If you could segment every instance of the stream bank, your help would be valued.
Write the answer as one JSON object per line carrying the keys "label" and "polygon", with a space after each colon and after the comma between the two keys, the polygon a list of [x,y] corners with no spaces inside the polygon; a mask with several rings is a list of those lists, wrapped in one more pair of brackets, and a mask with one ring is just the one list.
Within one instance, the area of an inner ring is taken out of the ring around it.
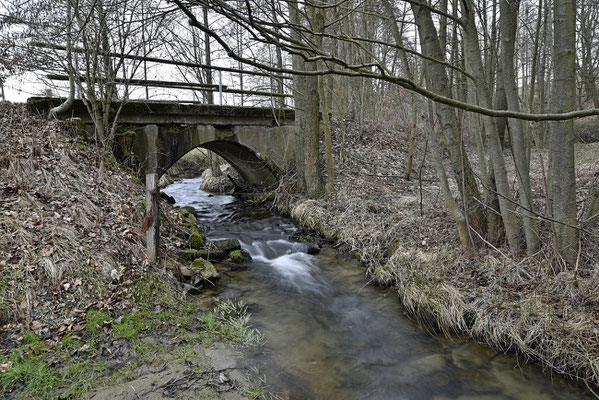
{"label": "stream bank", "polygon": [[[300,226],[314,230],[339,243],[342,250],[367,266],[369,275],[382,286],[392,286],[404,307],[405,312],[431,329],[449,334],[461,334],[501,351],[518,353],[522,359],[539,362],[550,374],[557,373],[581,381],[597,392],[599,385],[599,357],[596,350],[599,346],[599,270],[596,253],[599,243],[597,238],[586,234],[582,240],[583,253],[577,277],[571,272],[564,272],[554,276],[546,274],[546,250],[528,258],[513,259],[494,249],[481,248],[473,255],[463,254],[454,224],[445,210],[433,169],[426,159],[425,142],[416,142],[414,180],[403,180],[403,168],[407,161],[408,132],[382,123],[368,125],[361,136],[356,122],[346,121],[342,124],[337,121],[333,131],[333,152],[335,160],[336,194],[318,199],[309,199],[296,192],[293,176],[283,181],[275,191],[274,208],[292,217]],[[590,163],[577,162],[577,175],[582,187],[592,187],[595,170]],[[577,160],[596,159],[599,148],[598,144],[577,145]],[[542,175],[538,165],[532,164],[533,185],[542,186]],[[577,198],[583,202],[585,193],[581,190]]]}
{"label": "stream bank", "polygon": [[[196,395],[211,398],[250,398],[261,390],[259,385],[245,379],[246,371],[227,364],[230,355],[249,337],[245,310],[237,308],[234,316],[227,314],[227,323],[218,309],[206,308],[185,293],[177,273],[189,263],[170,255],[187,243],[189,231],[181,227],[179,214],[164,201],[162,205],[162,245],[163,265],[154,265],[145,258],[145,241],[141,228],[145,210],[143,186],[130,174],[123,171],[111,156],[84,139],[68,124],[28,115],[22,106],[0,101],[0,274],[0,397],[8,399],[78,399],[118,392],[121,399],[132,381],[142,386],[151,381],[153,399],[166,393],[176,398]],[[229,304],[222,301],[221,309]]]}

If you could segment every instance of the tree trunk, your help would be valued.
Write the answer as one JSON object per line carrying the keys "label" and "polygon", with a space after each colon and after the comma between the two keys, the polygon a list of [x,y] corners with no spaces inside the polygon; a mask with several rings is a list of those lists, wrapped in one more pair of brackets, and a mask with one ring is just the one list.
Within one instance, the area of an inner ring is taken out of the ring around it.
{"label": "tree trunk", "polygon": [[[306,76],[306,104],[304,150],[305,163],[304,166],[304,175],[307,193],[310,197],[320,197],[323,193],[323,189],[322,176],[320,168],[319,151],[320,121],[318,85],[318,78],[315,76]],[[314,62],[306,62],[306,71],[312,71],[316,70],[316,66]]]}
{"label": "tree trunk", "polygon": [[[431,150],[432,160],[440,185],[444,200],[447,208],[457,225],[459,238],[463,248],[469,249],[471,245],[471,239],[467,221],[462,211],[455,201],[449,186],[448,178],[445,169],[441,155],[442,151],[438,141],[436,132],[432,127],[432,121],[430,125],[426,130],[428,142]],[[432,110],[432,106],[429,102],[429,120],[433,121],[434,118]]]}
{"label": "tree trunk", "polygon": [[[295,151],[295,164],[297,189],[301,192],[306,189],[304,169],[305,162],[304,151],[305,125],[306,111],[306,77],[301,75],[293,75],[293,94],[295,114],[295,127],[294,131]],[[297,26],[301,25],[300,13],[296,2],[289,1],[288,4],[290,23]],[[292,55],[292,66],[294,70],[305,70],[305,65],[303,58],[299,55]],[[301,36],[298,30],[292,29],[290,34],[294,40],[300,40]]]}
{"label": "tree trunk", "polygon": [[[416,130],[418,119],[418,99],[416,95],[412,95],[412,123],[408,146],[408,159],[404,175],[404,180],[410,180],[412,169],[414,151],[416,136]],[[397,45],[403,47],[404,45],[400,30],[395,20],[394,10],[389,0],[381,0],[386,13],[390,16],[389,23],[394,40]],[[411,80],[415,80],[409,64],[407,56],[405,51],[398,49],[397,52],[400,58],[402,71],[405,77]],[[447,0],[443,0],[445,5],[445,9],[447,5]]]}
{"label": "tree trunk", "polygon": [[585,214],[585,218],[583,224],[584,228],[592,228],[593,226],[599,218],[599,182],[597,182],[595,187],[591,195]]}
{"label": "tree trunk", "polygon": [[[507,110],[507,101],[505,91],[503,76],[503,72],[500,62],[497,71],[496,84],[495,99],[494,104],[494,108],[498,110]],[[509,147],[510,141],[506,134],[510,135],[507,131],[507,118],[503,117],[496,117],[496,123],[499,137],[502,148]]]}
{"label": "tree trunk", "polygon": [[[576,226],[577,209],[576,204],[576,188],[574,162],[574,139],[573,120],[551,122],[550,149],[552,157],[550,172],[552,180],[553,216],[556,221],[555,227],[556,248],[568,266],[573,266],[576,262],[577,254],[578,230]],[[576,8],[574,0],[554,0],[554,60],[560,60],[553,63],[554,81],[553,80],[552,112],[561,113],[574,110],[576,81],[575,76],[575,65],[576,49],[575,45],[576,25]]]}
{"label": "tree trunk", "polygon": [[[206,32],[204,36],[204,41],[205,59],[206,65],[211,65],[211,54],[210,35]],[[205,100],[207,104],[214,104],[214,99],[212,90],[204,92],[205,96]],[[208,68],[205,70],[206,80],[207,85],[213,85],[212,70]],[[203,22],[206,27],[209,23],[208,14],[208,8],[203,6]]]}
{"label": "tree trunk", "polygon": [[[498,132],[494,119],[487,116],[482,116],[486,135],[488,149],[493,169],[498,198],[500,212],[502,217],[507,239],[511,252],[515,255],[520,249],[520,232],[513,204],[511,200],[511,193],[504,159]],[[466,54],[466,60],[476,79],[475,84],[478,102],[484,107],[491,108],[490,85],[486,82],[479,44],[479,40],[473,13],[468,11],[473,9],[473,4],[467,0],[463,0],[463,14],[467,16],[464,21],[464,46]]]}
{"label": "tree trunk", "polygon": [[[484,237],[486,226],[485,215],[480,203],[480,196],[477,184],[464,148],[458,121],[454,109],[444,104],[438,103],[436,107],[437,116],[441,125],[440,130],[445,134],[445,139],[456,181],[460,189],[461,198],[465,213],[467,223]],[[421,48],[425,55],[438,59],[442,59],[442,53],[437,33],[430,11],[411,2],[411,7],[413,11],[418,29]],[[427,88],[446,97],[452,97],[449,81],[444,67],[437,62],[425,61],[425,72]]]}
{"label": "tree trunk", "polygon": [[412,124],[411,129],[408,146],[408,158],[404,175],[404,180],[409,181],[411,176],[415,146],[415,141],[417,125],[418,118],[416,97],[412,95]]}
{"label": "tree trunk", "polygon": [[[332,147],[331,126],[329,118],[329,111],[325,94],[325,77],[321,75],[317,77],[318,95],[320,102],[320,113],[322,116],[322,123],[325,140],[325,151],[327,175],[326,188],[326,193],[330,195],[334,193],[335,190],[334,185],[334,164],[332,152]],[[321,34],[324,30],[325,20],[324,8],[314,8],[313,21],[316,31]],[[316,47],[321,50],[323,50],[323,41],[321,35],[315,35],[315,41]],[[318,60],[317,65],[318,69],[324,69],[325,67],[323,60]],[[326,6],[327,0],[322,1]]]}
{"label": "tree trunk", "polygon": [[[530,179],[530,161],[527,150],[528,146],[525,136],[524,127],[521,120],[509,118],[508,122],[512,143],[512,151],[519,187],[519,201],[522,208],[523,220],[527,249],[527,254],[531,255],[537,251],[539,246],[539,237],[532,199],[532,193]],[[520,111],[520,107],[514,69],[514,47],[516,36],[518,16],[519,0],[505,0],[500,3],[501,61],[503,81],[507,101],[508,109],[515,111]]]}

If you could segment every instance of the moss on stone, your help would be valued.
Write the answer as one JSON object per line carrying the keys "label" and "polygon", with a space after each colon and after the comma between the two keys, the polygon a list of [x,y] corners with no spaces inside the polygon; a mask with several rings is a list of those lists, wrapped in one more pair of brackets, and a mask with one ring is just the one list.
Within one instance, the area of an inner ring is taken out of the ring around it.
{"label": "moss on stone", "polygon": [[216,269],[213,264],[209,261],[202,258],[198,258],[193,261],[191,266],[194,268],[203,269],[209,269],[215,272],[216,272]]}
{"label": "moss on stone", "polygon": [[197,231],[193,231],[190,235],[188,240],[189,246],[192,249],[199,250],[203,248],[205,244],[205,235]]}
{"label": "moss on stone", "polygon": [[218,250],[204,250],[186,249],[184,250],[178,250],[176,254],[180,257],[190,261],[192,261],[198,258],[202,258],[213,261],[220,261],[224,260],[227,254],[225,252]]}
{"label": "moss on stone", "polygon": [[251,256],[248,252],[241,250],[236,250],[229,252],[229,254],[227,260],[232,262],[235,263],[241,263],[249,261],[251,261]]}
{"label": "moss on stone", "polygon": [[[194,207],[189,207],[180,208],[181,220],[181,225],[182,225],[189,228],[192,232],[194,231],[198,231],[198,222],[196,217],[195,216],[195,209],[192,208]],[[188,210],[191,208],[192,211]]]}
{"label": "moss on stone", "polygon": [[212,263],[202,258],[198,258],[193,261],[191,265],[192,269],[196,269],[200,271],[201,280],[211,281],[220,278],[220,276]]}

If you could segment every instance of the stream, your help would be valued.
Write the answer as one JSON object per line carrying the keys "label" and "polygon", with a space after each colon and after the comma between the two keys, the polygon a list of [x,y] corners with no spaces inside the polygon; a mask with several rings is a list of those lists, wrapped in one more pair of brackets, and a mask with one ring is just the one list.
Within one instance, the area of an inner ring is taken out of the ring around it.
{"label": "stream", "polygon": [[335,250],[325,247],[320,254],[313,256],[306,254],[306,245],[290,238],[297,235],[297,227],[288,219],[271,213],[268,209],[247,204],[232,196],[209,194],[199,190],[200,178],[180,180],[163,190],[175,198],[178,206],[194,206],[199,221],[208,227],[207,238],[213,240],[228,238],[237,239],[253,258],[246,269],[225,274],[216,287],[208,291],[207,295],[241,300],[248,304],[252,324],[265,335],[266,345],[243,356],[245,365],[257,367],[258,375],[265,377],[267,387],[284,399],[435,399],[480,399],[590,399],[583,389],[560,378],[544,375],[538,366],[525,364],[513,355],[499,353],[461,337],[448,338],[439,334],[431,334],[405,316],[394,289],[382,289],[368,284],[361,266],[340,256]]}

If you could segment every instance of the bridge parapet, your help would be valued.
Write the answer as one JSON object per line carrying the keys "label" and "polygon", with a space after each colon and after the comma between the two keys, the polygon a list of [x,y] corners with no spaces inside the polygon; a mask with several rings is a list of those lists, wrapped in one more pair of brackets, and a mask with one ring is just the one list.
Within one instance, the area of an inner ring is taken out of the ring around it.
{"label": "bridge parapet", "polygon": [[[241,107],[132,100],[124,103],[113,102],[115,109],[122,107],[119,117],[119,122],[129,134],[116,136],[123,154],[134,153],[142,165],[143,172],[161,175],[186,153],[197,147],[201,147],[214,151],[230,163],[248,183],[259,185],[270,185],[276,181],[276,170],[281,170],[294,158],[294,137],[293,133],[294,111],[290,109],[277,109],[254,107]],[[48,97],[33,97],[28,100],[29,111],[45,114],[52,108],[60,104],[65,99]],[[81,99],[76,99],[70,110],[57,116],[61,118],[78,117],[87,125],[93,123],[87,108]]]}
{"label": "bridge parapet", "polygon": [[[122,106],[119,116],[119,123],[132,125],[163,124],[178,124],[235,125],[279,126],[294,125],[294,111],[290,109],[278,109],[263,107],[242,107],[200,104],[191,102],[151,101],[129,100],[125,102],[115,101],[111,104],[115,110]],[[46,115],[50,109],[61,104],[66,99],[50,97],[30,97],[27,102],[29,111]],[[71,109],[58,116],[62,118],[77,117],[89,124],[93,122],[82,99],[75,99]]]}

